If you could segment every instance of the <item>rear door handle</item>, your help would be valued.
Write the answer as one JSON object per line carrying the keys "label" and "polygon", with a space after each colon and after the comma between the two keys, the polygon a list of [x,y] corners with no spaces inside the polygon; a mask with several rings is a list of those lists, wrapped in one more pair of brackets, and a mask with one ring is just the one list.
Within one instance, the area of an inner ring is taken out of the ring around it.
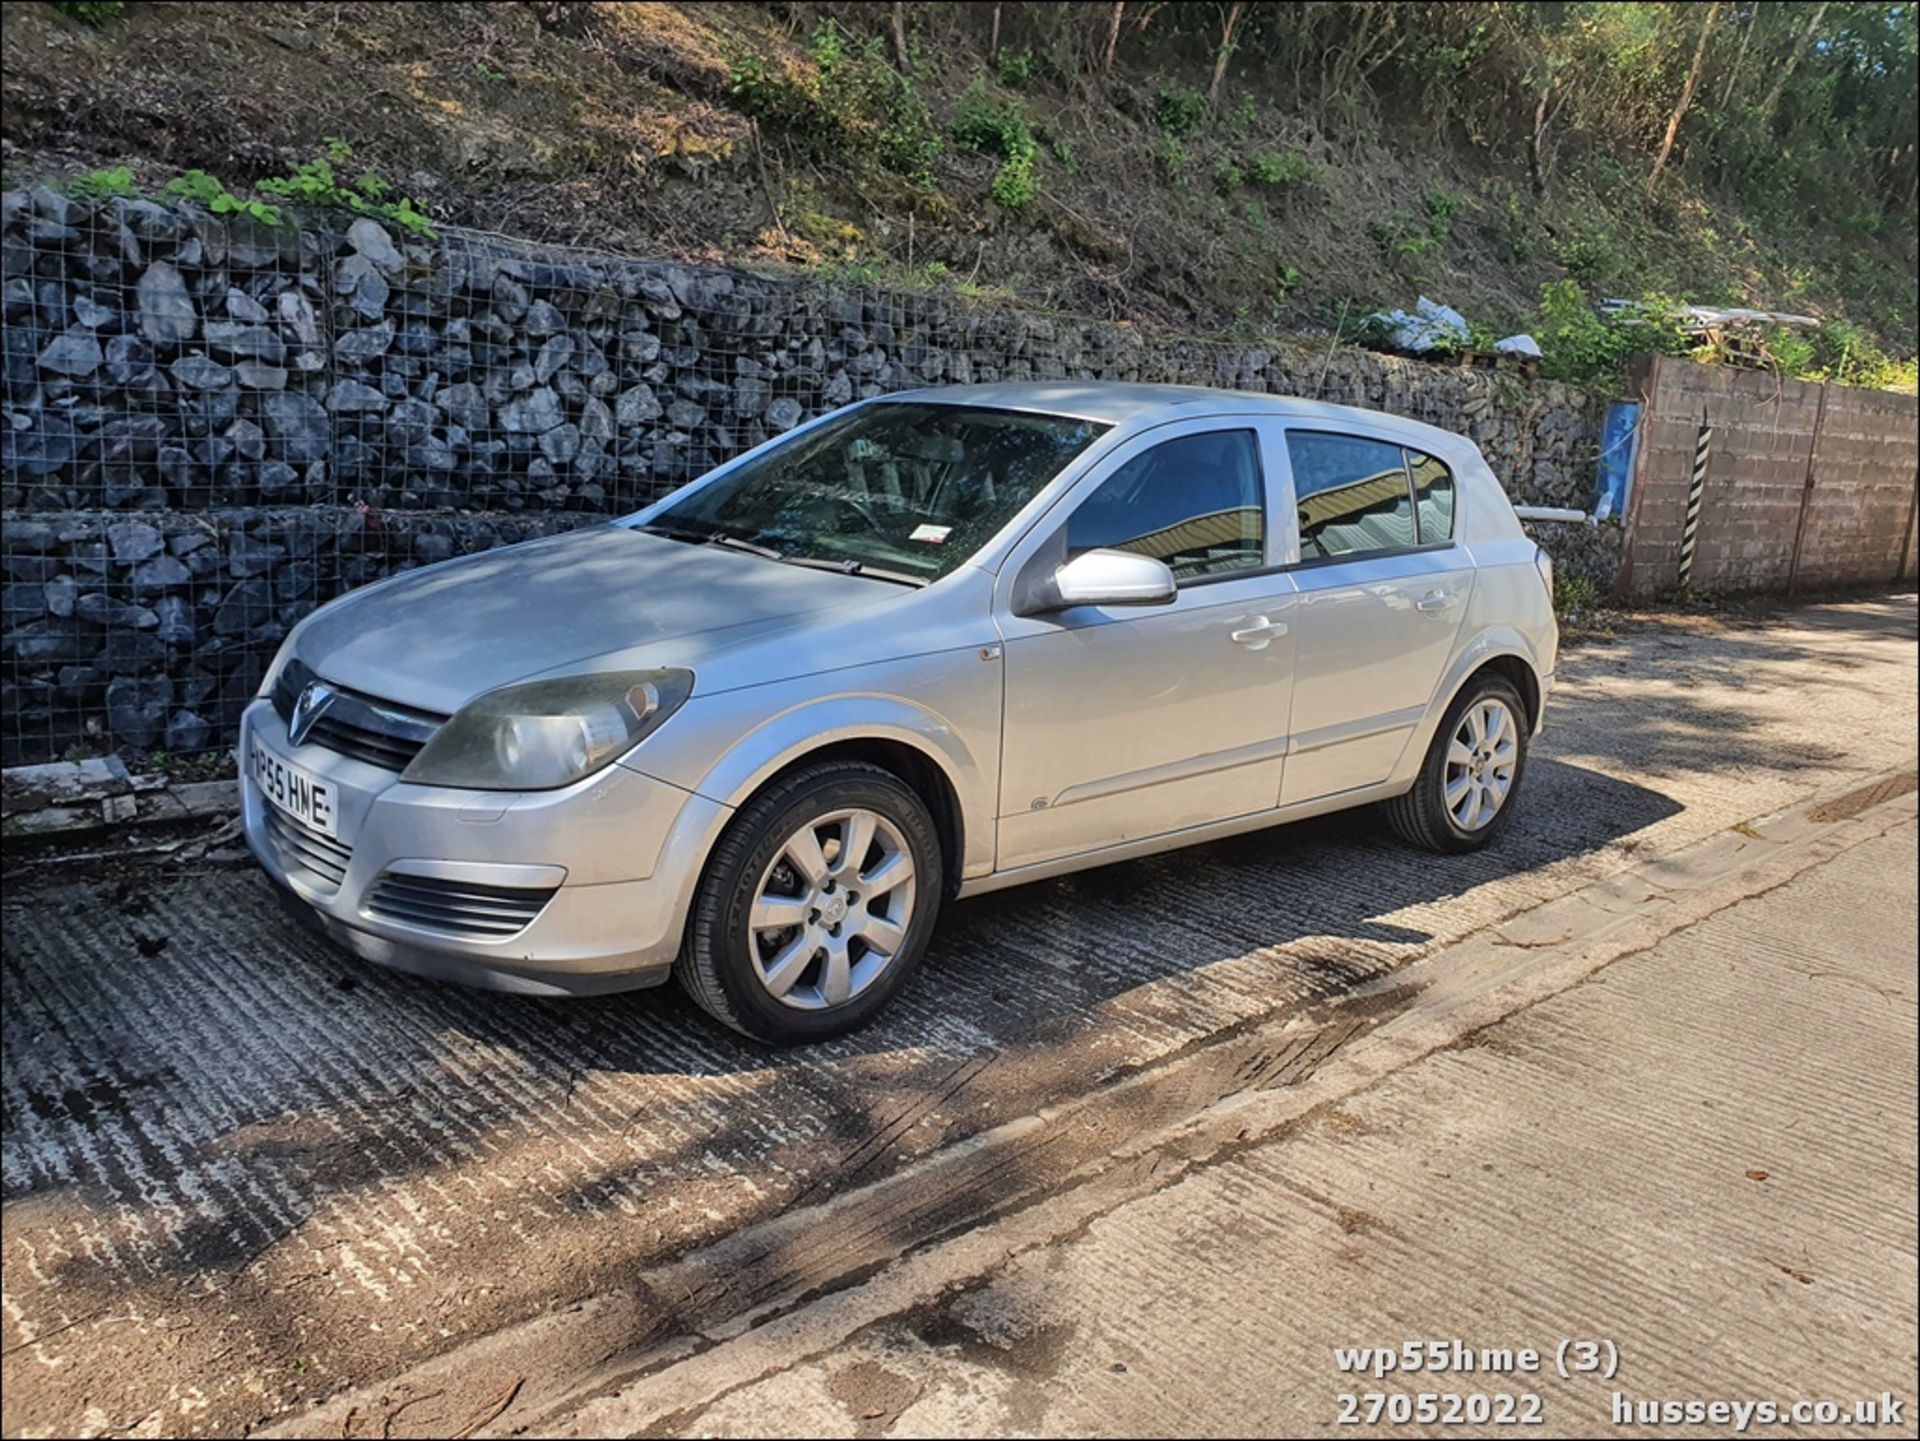
{"label": "rear door handle", "polygon": [[1453,595],[1443,592],[1433,592],[1416,602],[1416,609],[1421,612],[1430,614],[1442,612],[1452,609],[1457,602]]}
{"label": "rear door handle", "polygon": [[1284,636],[1289,628],[1283,623],[1274,622],[1264,615],[1249,617],[1251,623],[1244,627],[1230,632],[1232,641],[1249,649],[1262,649],[1274,638]]}

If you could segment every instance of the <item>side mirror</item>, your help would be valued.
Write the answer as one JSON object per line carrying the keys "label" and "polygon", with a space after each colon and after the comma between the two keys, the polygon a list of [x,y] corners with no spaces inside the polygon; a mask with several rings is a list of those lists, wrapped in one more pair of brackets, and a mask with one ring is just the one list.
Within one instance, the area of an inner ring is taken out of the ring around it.
{"label": "side mirror", "polygon": [[1049,610],[1080,606],[1165,605],[1176,599],[1176,580],[1168,566],[1156,559],[1135,553],[1111,549],[1096,549],[1085,552],[1055,569],[1051,577]]}

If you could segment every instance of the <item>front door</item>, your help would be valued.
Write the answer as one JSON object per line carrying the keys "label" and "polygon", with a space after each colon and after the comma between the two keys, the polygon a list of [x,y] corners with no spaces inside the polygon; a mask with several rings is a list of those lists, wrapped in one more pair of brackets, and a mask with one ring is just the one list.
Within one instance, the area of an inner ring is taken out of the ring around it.
{"label": "front door", "polygon": [[1040,616],[1015,616],[1002,605],[999,618],[1005,640],[1005,712],[997,865],[1003,871],[1271,809],[1278,803],[1286,744],[1293,657],[1291,580],[1274,565],[1267,484],[1280,434],[1268,421],[1219,417],[1155,429],[1120,450],[1041,523],[1046,540],[1010,560],[1000,594],[1010,595],[1009,578],[1041,556],[1069,557],[1095,547],[1134,550],[1166,561],[1179,581],[1176,599],[1166,606],[1076,607]]}

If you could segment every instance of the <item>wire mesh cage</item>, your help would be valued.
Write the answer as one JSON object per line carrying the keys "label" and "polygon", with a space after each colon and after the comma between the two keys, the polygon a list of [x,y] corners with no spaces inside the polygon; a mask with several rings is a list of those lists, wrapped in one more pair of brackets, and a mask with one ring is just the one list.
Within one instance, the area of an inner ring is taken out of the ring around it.
{"label": "wire mesh cage", "polygon": [[1179,334],[916,291],[838,284],[547,245],[462,230],[410,236],[371,218],[316,213],[280,225],[127,195],[88,200],[42,185],[5,193],[0,259],[4,304],[4,389],[0,396],[0,567],[5,580],[0,670],[0,761],[11,764],[106,752],[200,757],[225,752],[280,640],[316,604],[393,572],[627,513],[762,440],[858,398],[920,386],[1068,378],[1184,382],[1293,393],[1393,410],[1472,433],[1526,498],[1561,504],[1599,430],[1598,404],[1570,392],[1552,403],[1501,391],[1506,378],[1393,362],[1326,343],[1301,348]]}

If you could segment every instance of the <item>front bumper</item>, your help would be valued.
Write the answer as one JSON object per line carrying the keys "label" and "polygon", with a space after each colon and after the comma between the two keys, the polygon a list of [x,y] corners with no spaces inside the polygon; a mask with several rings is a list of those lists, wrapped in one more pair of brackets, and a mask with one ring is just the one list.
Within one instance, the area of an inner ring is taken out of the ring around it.
{"label": "front bumper", "polygon": [[[616,764],[564,790],[515,794],[410,785],[389,770],[310,744],[294,747],[272,705],[261,699],[243,714],[240,740],[242,821],[250,850],[303,914],[340,945],[373,963],[439,979],[533,995],[584,995],[644,987],[665,981],[679,945],[703,857],[728,812],[725,806]],[[277,812],[258,790],[247,761],[256,735],[273,751],[337,789],[338,840],[328,843]],[[391,905],[396,883],[428,901]],[[430,899],[436,894],[460,897],[458,905]],[[477,914],[480,929],[461,920]]]}

